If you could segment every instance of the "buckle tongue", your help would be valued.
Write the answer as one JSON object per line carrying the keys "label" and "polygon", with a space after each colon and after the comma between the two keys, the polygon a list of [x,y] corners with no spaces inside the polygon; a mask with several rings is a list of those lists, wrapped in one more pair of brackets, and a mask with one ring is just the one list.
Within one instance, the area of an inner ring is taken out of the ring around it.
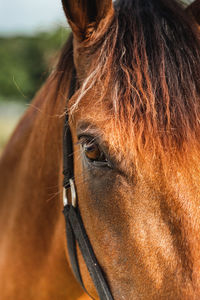
{"label": "buckle tongue", "polygon": [[[76,191],[75,186],[73,179],[69,179],[69,183],[71,192],[71,203],[73,207],[76,207],[77,205]],[[63,205],[65,206],[69,204],[68,198],[67,195],[67,189],[65,188],[63,188]]]}

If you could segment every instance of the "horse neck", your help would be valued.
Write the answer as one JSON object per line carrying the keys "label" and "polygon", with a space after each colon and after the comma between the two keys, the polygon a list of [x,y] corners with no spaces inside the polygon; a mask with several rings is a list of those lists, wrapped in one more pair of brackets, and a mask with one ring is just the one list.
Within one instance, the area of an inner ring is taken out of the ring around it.
{"label": "horse neck", "polygon": [[[45,209],[42,213],[43,217],[45,212],[51,205],[59,206],[58,197],[56,194],[60,189],[60,177],[61,163],[62,135],[63,119],[58,117],[59,111],[64,110],[64,103],[56,103],[56,99],[53,99],[54,93],[49,91],[51,80],[49,80],[39,93],[21,120],[5,150],[1,160],[1,189],[2,193],[1,204],[1,214],[6,212],[6,218],[3,223],[11,223],[7,216],[17,215],[20,211],[20,215],[28,218],[30,223],[30,214],[32,220],[39,217],[39,216],[44,205]],[[8,211],[8,207],[12,205],[12,210]],[[47,200],[42,201],[43,197]]]}
{"label": "horse neck", "polygon": [[[62,137],[65,102],[64,97],[56,97],[57,82],[52,76],[38,94],[35,100],[30,106],[20,122],[5,150],[0,163],[0,188],[1,192],[0,211],[0,226],[1,230],[0,257],[0,273],[1,291],[2,299],[9,299],[15,295],[15,299],[37,299],[32,296],[31,288],[26,288],[28,286],[33,288],[35,297],[37,297],[36,286],[38,286],[40,291],[39,299],[49,299],[47,295],[50,289],[54,288],[57,298],[60,290],[66,299],[66,291],[67,281],[71,275],[67,265],[64,250],[64,225],[62,219],[61,209],[62,173]],[[72,289],[76,285],[70,277]],[[79,288],[75,287],[76,294],[80,292]],[[59,286],[65,284],[65,288]],[[65,278],[58,281],[61,277]],[[59,117],[62,113],[63,117]],[[54,271],[51,272],[51,267]]]}

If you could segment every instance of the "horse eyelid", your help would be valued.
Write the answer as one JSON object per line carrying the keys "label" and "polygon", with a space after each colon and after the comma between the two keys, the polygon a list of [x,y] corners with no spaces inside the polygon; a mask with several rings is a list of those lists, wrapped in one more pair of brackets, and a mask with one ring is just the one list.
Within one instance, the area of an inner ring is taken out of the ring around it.
{"label": "horse eyelid", "polygon": [[80,144],[82,140],[83,141],[95,142],[98,144],[99,144],[96,137],[88,134],[81,134],[77,136],[78,140],[77,144]]}

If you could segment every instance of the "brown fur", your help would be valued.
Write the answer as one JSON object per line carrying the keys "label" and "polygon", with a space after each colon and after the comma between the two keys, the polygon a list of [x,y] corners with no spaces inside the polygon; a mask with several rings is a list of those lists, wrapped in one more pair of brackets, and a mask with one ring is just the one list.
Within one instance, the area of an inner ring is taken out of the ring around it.
{"label": "brown fur", "polygon": [[[0,281],[1,299],[9,300],[16,299],[22,300],[29,299],[86,299],[81,297],[82,293],[71,273],[65,254],[64,224],[61,212],[62,208],[61,202],[62,180],[61,176],[62,172],[62,138],[63,120],[60,116],[65,106],[65,99],[57,96],[57,80],[54,73],[37,96],[20,122],[13,136],[7,146],[1,160],[1,179],[0,183],[1,195],[1,213],[0,226],[1,230],[0,271]],[[70,76],[66,83],[66,90],[70,80]]]}
{"label": "brown fur", "polygon": [[[130,299],[198,299],[200,294],[199,270],[200,264],[200,219],[199,200],[200,196],[199,115],[200,48],[197,22],[174,1],[138,0],[117,1],[114,11],[111,1],[95,2],[94,6],[90,6],[90,1],[72,1],[63,1],[63,6],[74,33],[64,48],[56,71],[49,79],[21,121],[6,148],[0,164],[1,213],[0,286],[2,300],[48,299],[88,299],[72,276],[65,254],[65,239],[61,200],[62,182],[62,135],[65,106],[71,77],[75,67],[77,76],[77,91],[69,102],[70,124],[73,135],[75,162],[75,179],[82,218],[96,255],[105,273],[115,300]],[[77,130],[95,137],[113,160],[115,166],[112,170],[98,169],[87,165],[77,139]],[[79,258],[84,282],[89,292],[97,299],[96,293],[80,253]]]}

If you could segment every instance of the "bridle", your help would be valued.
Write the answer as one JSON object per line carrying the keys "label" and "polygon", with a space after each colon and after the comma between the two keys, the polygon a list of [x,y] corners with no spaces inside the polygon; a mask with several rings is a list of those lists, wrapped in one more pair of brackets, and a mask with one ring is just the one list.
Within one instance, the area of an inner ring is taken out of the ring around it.
{"label": "bridle", "polygon": [[[78,205],[78,201],[74,179],[73,145],[71,132],[68,123],[68,114],[66,114],[66,118],[64,126],[63,143],[63,172],[64,178],[63,187],[64,185],[63,194],[64,214],[66,225],[66,231],[67,245],[70,262],[74,275],[86,293],[93,299],[88,293],[85,287],[81,276],[77,254],[76,241],[78,244],[80,249],[86,265],[97,291],[100,300],[113,300],[112,295],[104,274],[97,260],[88,237],[82,220]],[[75,92],[76,84],[76,76],[75,71],[72,77],[68,98],[69,100]],[[71,203],[69,203],[67,196],[67,191],[69,188],[71,191]]]}

